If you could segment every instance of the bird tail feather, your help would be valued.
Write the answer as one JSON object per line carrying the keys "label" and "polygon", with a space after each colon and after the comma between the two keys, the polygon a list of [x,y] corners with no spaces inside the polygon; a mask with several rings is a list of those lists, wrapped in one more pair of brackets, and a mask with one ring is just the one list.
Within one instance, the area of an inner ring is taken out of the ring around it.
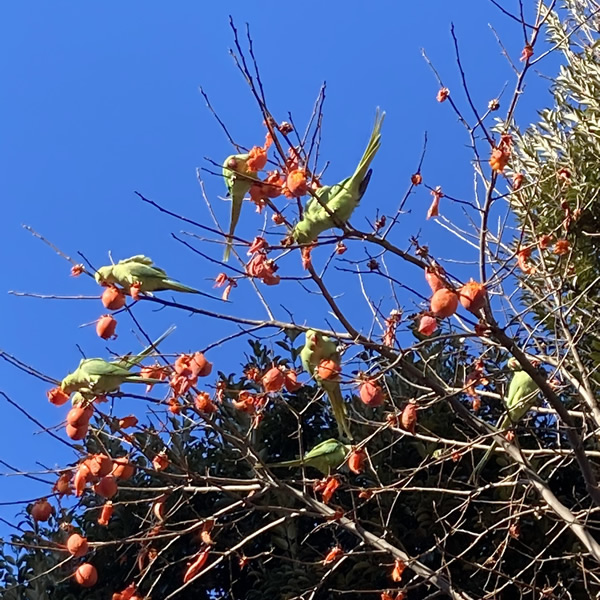
{"label": "bird tail feather", "polygon": [[231,204],[230,224],[229,231],[229,236],[226,241],[226,245],[223,258],[223,262],[227,262],[229,258],[233,243],[232,237],[240,217],[242,205],[242,201],[234,201],[232,197]]}
{"label": "bird tail feather", "polygon": [[168,279],[164,281],[165,289],[169,289],[175,291],[186,293],[192,293],[197,294],[201,293],[198,289],[192,288],[181,283],[173,280]]}
{"label": "bird tail feather", "polygon": [[490,448],[475,467],[469,481],[474,484],[478,482],[479,477],[485,466],[490,459],[497,445],[496,442],[493,442]]}
{"label": "bird tail feather", "polygon": [[[137,355],[124,358],[118,361],[119,366],[129,369],[138,364],[147,356],[152,352],[157,349],[160,344],[176,329],[176,326],[172,326],[166,331],[156,340],[152,344],[148,346]],[[149,379],[145,379],[146,383],[151,383]]]}
{"label": "bird tail feather", "polygon": [[350,440],[353,440],[348,421],[346,408],[339,383],[335,383],[335,385],[327,385],[326,389],[333,413],[338,426],[338,430],[340,437],[345,437]]}
{"label": "bird tail feather", "polygon": [[370,139],[359,164],[354,174],[353,179],[362,182],[366,175],[369,167],[380,147],[381,139],[381,128],[385,116],[385,112],[380,113],[378,108],[377,110],[375,122]]}
{"label": "bird tail feather", "polygon": [[154,378],[146,378],[139,376],[133,375],[129,375],[124,383],[143,383],[148,385],[152,385],[165,382],[165,380]]}
{"label": "bird tail feather", "polygon": [[270,468],[275,467],[296,467],[301,465],[302,461],[298,459],[294,460],[292,460],[274,463],[268,463],[266,466]]}

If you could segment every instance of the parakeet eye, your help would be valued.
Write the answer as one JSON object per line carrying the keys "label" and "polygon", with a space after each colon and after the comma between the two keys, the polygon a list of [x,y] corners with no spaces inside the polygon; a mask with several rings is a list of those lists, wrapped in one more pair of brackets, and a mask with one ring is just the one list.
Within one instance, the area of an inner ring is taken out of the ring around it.
{"label": "parakeet eye", "polygon": [[237,160],[234,158],[233,158],[228,161],[227,166],[231,169],[237,169]]}

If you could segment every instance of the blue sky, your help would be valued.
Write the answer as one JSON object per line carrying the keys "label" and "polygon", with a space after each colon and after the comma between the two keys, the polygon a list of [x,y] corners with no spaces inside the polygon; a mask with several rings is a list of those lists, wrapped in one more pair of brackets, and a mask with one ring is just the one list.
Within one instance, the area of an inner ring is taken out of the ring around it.
{"label": "blue sky", "polygon": [[[492,22],[516,62],[523,46],[522,30],[487,2],[431,0],[424,2],[374,1],[280,3],[161,1],[53,3],[39,1],[3,3],[0,9],[0,107],[3,117],[0,146],[0,189],[3,211],[0,223],[0,254],[4,275],[0,289],[2,316],[0,347],[51,376],[62,378],[80,359],[77,343],[89,357],[136,349],[131,325],[124,317],[118,328],[119,340],[107,344],[96,337],[93,327],[79,327],[103,314],[97,300],[40,300],[7,295],[8,290],[53,294],[98,295],[98,289],[89,278],[71,279],[68,263],[20,227],[28,224],[69,253],[83,252],[94,265],[108,264],[108,250],[117,259],[144,252],[179,280],[209,292],[219,268],[187,250],[170,236],[183,226],[138,201],[134,190],[194,219],[211,224],[195,176],[196,167],[209,166],[204,157],[221,162],[232,150],[197,89],[201,84],[237,141],[247,146],[263,143],[264,131],[256,105],[227,51],[233,44],[227,16],[231,13],[242,32],[249,21],[271,111],[282,121],[290,110],[303,127],[322,81],[328,81],[321,155],[331,162],[325,183],[333,183],[351,173],[365,146],[377,105],[387,110],[382,146],[368,192],[353,221],[363,228],[378,208],[393,215],[419,160],[425,130],[430,135],[424,170],[425,181],[457,197],[472,198],[472,173],[466,135],[449,108],[434,101],[438,86],[419,50],[424,47],[461,107],[465,107],[449,29],[454,22],[475,104],[483,111],[508,81],[510,91],[515,80],[487,23]],[[51,468],[73,460],[76,456],[0,399],[0,457],[22,471]],[[213,321],[140,306],[135,312],[153,336],[173,322],[180,327],[164,346],[167,351],[188,351],[203,347],[236,328]],[[410,211],[393,238],[404,249],[418,229],[434,253],[464,260],[466,252],[434,222],[423,219],[431,198],[423,187],[408,201]],[[49,427],[59,424],[67,410],[50,407],[44,395],[48,385],[28,377],[0,360],[0,389]],[[268,297],[293,309],[296,321],[324,324],[325,310],[317,297],[305,297],[295,283],[286,288],[262,289]],[[353,319],[367,329],[371,323],[368,307],[357,298],[356,281],[333,276],[331,282]],[[48,492],[48,487],[22,477],[0,477],[0,503],[33,498]],[[229,307],[201,299],[199,305],[257,318],[265,315],[245,282],[234,293]],[[547,82],[533,76],[518,114],[521,124],[530,122],[543,102]],[[229,205],[216,197],[225,195],[222,179],[205,174],[207,192],[223,225],[227,224]],[[210,355],[224,371],[234,371],[242,360],[246,345],[231,345]],[[251,239],[264,220],[246,205],[239,233]],[[398,262],[396,277],[426,293],[421,274]],[[300,274],[297,255],[282,261],[282,273]],[[0,505],[0,516],[11,520],[16,507]],[[222,256],[220,245],[203,246],[215,258]],[[117,412],[124,415],[143,407],[120,405]],[[442,212],[459,216],[460,211],[444,202]],[[406,298],[408,312],[418,307]],[[317,265],[326,257],[316,253]]]}

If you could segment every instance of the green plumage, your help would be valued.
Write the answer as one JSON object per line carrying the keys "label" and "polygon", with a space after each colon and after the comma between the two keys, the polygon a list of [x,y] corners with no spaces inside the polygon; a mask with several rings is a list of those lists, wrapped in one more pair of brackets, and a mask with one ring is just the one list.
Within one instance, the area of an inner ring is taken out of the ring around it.
{"label": "green plumage", "polygon": [[[501,431],[508,429],[512,425],[517,424],[525,415],[533,405],[537,396],[538,386],[528,373],[522,370],[518,362],[510,360],[509,365],[515,372],[510,383],[507,396],[505,400],[506,409],[506,413],[497,424],[497,428]],[[471,477],[472,481],[476,481],[495,450],[497,443],[493,442],[490,448],[476,466]]]}
{"label": "green plumage", "polygon": [[110,362],[100,358],[82,359],[75,371],[67,375],[61,382],[61,388],[65,393],[79,392],[90,393],[96,395],[102,395],[117,391],[123,383],[141,383],[148,384],[161,383],[160,379],[143,378],[130,372],[131,368],[137,365],[147,356],[169,335],[174,331],[175,327],[171,327],[151,345],[137,355],[125,357],[116,361]]}
{"label": "green plumage", "polygon": [[298,467],[303,465],[312,467],[318,470],[325,475],[338,468],[345,460],[352,447],[332,438],[322,442],[310,450],[303,458],[294,460],[269,464],[268,467]]}
{"label": "green plumage", "polygon": [[248,176],[256,179],[257,173],[248,170],[247,166],[248,154],[228,155],[223,164],[222,171],[223,175],[231,201],[231,208],[229,232],[223,258],[224,263],[228,261],[233,242],[232,237],[240,217],[243,200],[254,182]]}
{"label": "green plumage", "polygon": [[372,172],[369,167],[380,146],[381,134],[381,127],[386,113],[380,113],[378,108],[372,133],[366,149],[353,175],[333,186],[324,186],[315,190],[315,195],[307,203],[302,218],[295,226],[293,232],[293,239],[299,243],[309,243],[315,241],[320,234],[326,230],[335,227],[336,223],[346,223],[359,203],[367,188]]}
{"label": "green plumage", "polygon": [[318,375],[317,368],[320,362],[325,359],[333,360],[336,364],[340,365],[340,357],[337,351],[337,346],[334,340],[311,329],[306,331],[306,337],[305,344],[300,353],[300,356],[303,367],[326,392],[332,407],[333,413],[337,423],[340,437],[345,437],[351,440],[352,436],[347,418],[346,406],[341,391],[340,385],[338,381],[321,379]]}
{"label": "green plumage", "polygon": [[128,294],[132,285],[139,284],[139,291],[144,293],[167,290],[207,295],[200,291],[182,284],[169,278],[165,271],[154,265],[152,259],[143,255],[138,255],[124,259],[115,264],[102,267],[95,272],[95,280],[102,285],[115,284],[121,286]]}

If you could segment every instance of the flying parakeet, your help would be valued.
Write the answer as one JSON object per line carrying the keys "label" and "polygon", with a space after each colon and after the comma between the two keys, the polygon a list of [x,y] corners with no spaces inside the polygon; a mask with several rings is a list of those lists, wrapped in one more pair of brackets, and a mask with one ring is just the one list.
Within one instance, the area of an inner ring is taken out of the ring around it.
{"label": "flying parakeet", "polygon": [[[336,226],[336,222],[346,223],[359,203],[367,188],[372,172],[369,167],[380,146],[381,134],[381,127],[385,116],[384,112],[380,114],[378,108],[372,133],[369,142],[360,162],[353,175],[333,186],[324,186],[315,190],[315,195],[307,203],[302,218],[295,226],[292,234],[295,241],[299,243],[309,243],[315,240],[324,231]],[[327,206],[329,212],[325,209],[323,205]],[[335,219],[330,215],[335,215]]]}
{"label": "flying parakeet", "polygon": [[139,292],[144,293],[167,290],[199,294],[213,298],[210,294],[206,294],[200,291],[182,284],[169,278],[165,271],[154,265],[152,259],[143,255],[137,255],[120,261],[115,265],[110,265],[99,268],[95,274],[96,281],[101,285],[117,284],[123,288],[126,293],[130,293],[130,287],[135,286]]}
{"label": "flying parakeet", "polygon": [[139,363],[154,350],[169,335],[174,331],[175,327],[171,327],[152,344],[137,355],[129,356],[110,362],[100,358],[82,359],[75,371],[67,375],[61,382],[61,389],[68,394],[79,391],[88,392],[97,395],[102,395],[117,391],[123,383],[140,383],[149,384],[160,383],[161,379],[145,378],[131,373],[130,369]]}
{"label": "flying parakeet", "polygon": [[320,443],[309,451],[303,458],[294,460],[269,464],[268,467],[290,467],[309,466],[315,468],[325,475],[336,469],[345,461],[346,457],[350,451],[352,447],[332,438]]}
{"label": "flying parakeet", "polygon": [[322,360],[329,359],[340,365],[340,357],[337,351],[337,346],[334,340],[311,329],[306,331],[306,337],[305,344],[300,353],[301,362],[304,368],[326,392],[332,407],[333,413],[338,425],[339,437],[346,437],[351,440],[352,436],[347,419],[346,409],[339,382],[335,380],[323,379],[318,375],[317,368]]}
{"label": "flying parakeet", "polygon": [[[257,173],[253,171],[249,171],[247,165],[249,154],[239,154],[237,155],[231,155],[225,159],[222,170],[229,195],[231,199],[231,206],[229,236],[233,236],[240,216],[243,201],[244,197],[251,187],[253,183],[252,179],[247,178],[243,175],[256,178]],[[232,237],[228,237],[223,258],[224,263],[228,261],[233,242]]]}
{"label": "flying parakeet", "polygon": [[[496,427],[501,431],[504,431],[521,420],[533,405],[538,391],[538,386],[528,373],[522,370],[520,365],[516,360],[511,358],[508,364],[511,369],[515,371],[510,383],[508,391],[508,395],[505,400],[507,414],[501,418]],[[477,481],[479,475],[489,460],[497,445],[494,441],[490,448],[474,469],[471,481]]]}

